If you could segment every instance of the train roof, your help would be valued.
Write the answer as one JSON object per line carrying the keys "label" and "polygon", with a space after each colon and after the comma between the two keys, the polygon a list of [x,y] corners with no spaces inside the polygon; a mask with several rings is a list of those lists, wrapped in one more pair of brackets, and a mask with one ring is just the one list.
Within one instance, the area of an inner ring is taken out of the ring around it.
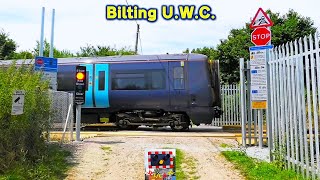
{"label": "train roof", "polygon": [[[59,65],[68,64],[76,64],[91,63],[95,64],[96,63],[103,63],[136,62],[150,62],[156,61],[154,62],[161,61],[183,61],[181,60],[188,61],[205,61],[207,60],[207,56],[200,54],[195,54],[191,53],[189,54],[173,54],[151,55],[129,55],[117,56],[95,57],[83,57],[61,58],[56,58],[58,59],[58,63]],[[25,60],[16,60],[17,65],[18,64],[34,64],[34,59],[27,59]],[[2,60],[4,61],[0,61],[0,65],[7,65],[11,64],[13,60]]]}

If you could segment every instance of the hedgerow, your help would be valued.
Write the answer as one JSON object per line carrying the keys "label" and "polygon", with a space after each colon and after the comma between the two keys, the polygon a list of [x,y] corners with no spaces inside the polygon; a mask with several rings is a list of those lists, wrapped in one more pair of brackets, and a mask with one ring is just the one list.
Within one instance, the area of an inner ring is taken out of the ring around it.
{"label": "hedgerow", "polygon": [[[46,155],[47,147],[44,134],[50,126],[49,122],[50,110],[50,95],[48,92],[48,82],[41,80],[42,76],[41,73],[33,71],[33,66],[24,64],[17,67],[15,61],[8,67],[0,67],[0,175],[3,174],[12,169],[23,164],[34,164],[40,161]],[[15,90],[25,90],[24,114],[20,115],[11,115],[12,101],[12,96]]]}

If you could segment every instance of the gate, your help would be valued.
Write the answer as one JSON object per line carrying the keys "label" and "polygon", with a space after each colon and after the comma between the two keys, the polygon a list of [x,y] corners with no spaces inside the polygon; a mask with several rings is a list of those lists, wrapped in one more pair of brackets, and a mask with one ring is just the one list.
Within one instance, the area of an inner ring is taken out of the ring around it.
{"label": "gate", "polygon": [[241,125],[240,112],[240,85],[238,84],[232,84],[228,85],[221,85],[221,90],[220,88],[221,96],[221,104],[222,112],[223,112],[220,118],[214,118],[212,122],[213,127],[214,126],[230,126],[234,125],[239,126]]}

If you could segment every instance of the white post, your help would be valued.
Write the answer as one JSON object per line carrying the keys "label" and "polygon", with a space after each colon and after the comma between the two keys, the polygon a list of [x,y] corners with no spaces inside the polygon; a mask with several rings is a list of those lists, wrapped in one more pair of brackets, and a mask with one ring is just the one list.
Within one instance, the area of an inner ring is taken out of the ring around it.
{"label": "white post", "polygon": [[[271,162],[273,160],[272,153],[273,146],[272,127],[273,129],[272,125],[271,120],[272,122],[271,101],[271,94],[270,90],[271,86],[270,75],[270,67],[269,62],[271,57],[270,56],[270,51],[268,48],[266,55],[266,61],[267,79],[267,107],[266,114],[267,130],[268,144],[269,154],[270,160]],[[271,27],[268,27],[268,28],[270,31],[271,33]],[[269,41],[268,45],[271,45],[271,39],[270,42]],[[270,18],[270,15],[267,16]],[[272,33],[271,34],[272,36]]]}
{"label": "white post", "polygon": [[64,141],[65,133],[66,132],[68,123],[70,118],[70,114],[72,106],[73,105],[69,104],[68,112],[67,115],[64,127],[63,132],[63,133],[60,144]]}
{"label": "white post", "polygon": [[[74,118],[72,115],[73,118],[71,118],[69,126],[70,132],[70,142],[74,141],[73,140],[73,130],[74,122]],[[72,111],[73,109],[74,106],[73,105],[73,94],[71,93],[69,93],[69,103],[71,106]]]}
{"label": "white post", "polygon": [[45,11],[45,7],[42,7],[42,13],[41,28],[40,43],[39,52],[39,56],[43,56],[43,43],[44,39],[43,41],[44,37],[44,25]]}
{"label": "white post", "polygon": [[240,91],[241,99],[241,116],[242,124],[241,122],[242,128],[242,146],[245,147],[246,145],[246,109],[245,90],[244,73],[244,59],[242,58],[240,58],[240,77],[241,93]]}
{"label": "white post", "polygon": [[54,48],[54,28],[55,14],[55,9],[53,9],[52,12],[52,20],[51,35],[50,50],[50,52],[49,57],[53,58]]}
{"label": "white post", "polygon": [[76,141],[79,142],[81,141],[80,136],[80,131],[81,115],[81,105],[76,105]]}
{"label": "white post", "polygon": [[263,146],[263,110],[259,109],[258,112],[258,123],[259,139],[259,148],[262,148]]}

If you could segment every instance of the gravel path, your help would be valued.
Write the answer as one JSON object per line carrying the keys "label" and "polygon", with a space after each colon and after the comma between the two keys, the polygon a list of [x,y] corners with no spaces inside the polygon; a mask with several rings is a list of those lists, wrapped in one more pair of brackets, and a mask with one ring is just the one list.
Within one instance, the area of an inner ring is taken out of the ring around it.
{"label": "gravel path", "polygon": [[[198,179],[209,180],[219,180],[244,179],[236,169],[220,155],[220,143],[237,145],[236,140],[218,138],[204,137],[95,137],[97,138],[86,139],[83,143],[75,144],[74,158],[70,160],[75,162],[75,166],[68,172],[68,177],[65,179],[74,180],[86,179],[121,180],[125,179],[136,180],[144,180],[144,150],[147,148],[178,148],[185,152],[186,156],[190,155],[195,160],[196,166],[196,176],[201,177]],[[105,150],[101,149],[106,146]]]}

